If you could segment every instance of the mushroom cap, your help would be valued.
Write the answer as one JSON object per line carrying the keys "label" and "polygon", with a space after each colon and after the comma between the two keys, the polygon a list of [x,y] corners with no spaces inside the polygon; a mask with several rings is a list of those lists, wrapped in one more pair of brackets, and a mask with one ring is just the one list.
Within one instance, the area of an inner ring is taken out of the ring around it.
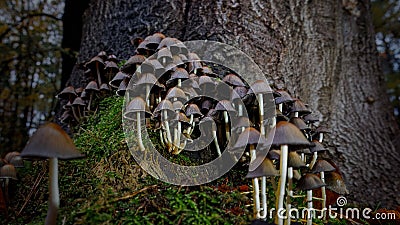
{"label": "mushroom cap", "polygon": [[180,101],[175,101],[172,103],[173,109],[174,111],[181,110],[183,110],[183,106],[184,106],[182,102]]}
{"label": "mushroom cap", "polygon": [[224,76],[222,80],[224,82],[231,86],[239,86],[244,87],[246,86],[239,76],[238,76],[234,74],[229,74],[225,76]]}
{"label": "mushroom cap", "polygon": [[[124,116],[128,118],[131,118],[129,114],[132,113],[141,112],[145,112],[149,114],[151,114],[146,103],[142,97],[136,97],[132,99],[127,106],[126,109]],[[135,116],[134,118],[136,118]]]}
{"label": "mushroom cap", "polygon": [[303,118],[306,123],[313,123],[319,121],[319,119],[317,115],[315,114],[308,114],[303,117]]}
{"label": "mushroom cap", "polygon": [[307,124],[303,121],[304,120],[298,117],[292,117],[290,120],[291,124],[292,123],[301,130],[310,130],[311,128],[306,125]]}
{"label": "mushroom cap", "polygon": [[278,160],[280,159],[280,155],[281,151],[276,149],[272,149],[271,151],[270,149],[267,155],[268,158],[272,160]]}
{"label": "mushroom cap", "polygon": [[92,70],[92,71],[96,71],[96,65],[98,66],[101,71],[103,69],[105,65],[104,64],[104,60],[98,55],[94,57],[87,63],[86,62],[86,67]]}
{"label": "mushroom cap", "polygon": [[86,105],[82,98],[81,97],[77,97],[77,99],[76,97],[72,104],[72,106],[85,106]]}
{"label": "mushroom cap", "polygon": [[118,63],[118,59],[116,55],[111,54],[110,56],[109,54],[107,60],[110,61],[114,61],[112,62]]}
{"label": "mushroom cap", "polygon": [[309,173],[307,173],[301,177],[297,184],[297,188],[298,188],[301,190],[311,190],[315,189],[320,188],[327,185],[315,174]]}
{"label": "mushroom cap", "polygon": [[321,151],[325,151],[327,150],[318,140],[314,140],[312,141],[314,144],[314,146],[312,146],[309,148],[311,152],[312,153]]}
{"label": "mushroom cap", "polygon": [[199,61],[189,61],[192,59],[187,59],[189,60],[188,67],[188,71],[192,73],[194,73],[195,69],[196,71],[197,74],[199,69],[200,70],[202,67],[202,63]]}
{"label": "mushroom cap", "polygon": [[334,167],[327,161],[322,159],[318,159],[314,165],[311,171],[312,173],[329,172],[335,171],[335,167]]}
{"label": "mushroom cap", "polygon": [[237,99],[241,99],[247,94],[248,90],[246,87],[242,86],[238,86],[234,88],[232,94],[231,100],[233,101]]}
{"label": "mushroom cap", "polygon": [[244,127],[245,128],[252,126],[252,123],[248,117],[244,116],[239,116],[241,117],[237,117],[235,122],[234,125],[233,129],[240,128]]}
{"label": "mushroom cap", "polygon": [[215,110],[220,111],[236,112],[236,111],[233,107],[231,101],[227,100],[224,99],[224,100],[219,101],[215,107]]}
{"label": "mushroom cap", "polygon": [[124,96],[127,89],[127,83],[124,79],[121,83],[120,81],[120,84],[116,92],[117,95],[120,96]]}
{"label": "mushroom cap", "polygon": [[168,64],[172,62],[173,60],[172,54],[171,53],[169,49],[165,47],[161,48],[157,53],[157,59],[160,61],[162,61],[162,59],[166,59],[167,63]]}
{"label": "mushroom cap", "polygon": [[320,126],[316,128],[315,133],[330,133],[330,130],[325,126]]}
{"label": "mushroom cap", "polygon": [[201,60],[199,56],[195,53],[194,52],[190,52],[188,55],[188,59],[190,60],[194,60],[192,61],[197,60]]}
{"label": "mushroom cap", "polygon": [[203,75],[199,77],[199,79],[198,83],[201,89],[202,88],[203,90],[203,86],[208,86],[215,87],[215,85],[216,85],[214,81],[211,77]]}
{"label": "mushroom cap", "polygon": [[116,62],[114,61],[107,61],[105,62],[105,66],[104,70],[112,72],[116,72],[115,73],[119,71],[119,68]]}
{"label": "mushroom cap", "polygon": [[114,88],[118,88],[120,84],[124,79],[128,78],[128,75],[123,72],[122,73],[121,71],[117,73],[109,83],[110,86]]}
{"label": "mushroom cap", "polygon": [[10,179],[17,180],[17,173],[15,167],[11,164],[4,164],[0,169],[0,179]]}
{"label": "mushroom cap", "polygon": [[63,99],[68,100],[72,97],[73,98],[77,96],[77,95],[73,86],[67,86],[69,87],[65,87],[56,97],[60,99]]}
{"label": "mushroom cap", "polygon": [[288,167],[292,167],[296,169],[302,168],[307,166],[303,160],[302,161],[300,155],[295,151],[291,151],[288,155]]}
{"label": "mushroom cap", "polygon": [[327,189],[331,190],[332,191],[341,195],[348,194],[349,192],[346,187],[343,177],[340,174],[340,173],[334,171],[334,172],[327,173],[325,177],[325,181],[327,185]]}
{"label": "mushroom cap", "polygon": [[165,99],[163,100],[158,104],[154,110],[154,112],[158,112],[162,110],[166,110],[175,111],[173,105],[170,100]]}
{"label": "mushroom cap", "polygon": [[85,88],[85,91],[89,93],[90,92],[98,92],[99,90],[99,89],[98,85],[96,81],[90,81]]}
{"label": "mushroom cap", "polygon": [[13,152],[9,152],[5,155],[4,160],[9,163],[10,163],[11,159],[16,156],[20,156],[20,152],[14,151]]}
{"label": "mushroom cap", "polygon": [[157,35],[149,35],[151,36],[147,36],[144,41],[146,41],[147,42],[146,47],[152,49],[152,50],[156,50],[158,48],[159,44],[163,38],[161,36]]}
{"label": "mushroom cap", "polygon": [[254,144],[261,145],[267,145],[267,141],[263,135],[256,129],[252,127],[248,127],[240,134],[233,148],[240,148],[244,147],[248,145],[256,145]]}
{"label": "mushroom cap", "polygon": [[246,178],[254,178],[266,176],[278,176],[279,174],[279,173],[275,167],[271,159],[267,158],[264,158],[264,159],[260,165],[255,169],[253,171],[249,171],[246,176]]}
{"label": "mushroom cap", "polygon": [[189,74],[185,69],[181,68],[177,68],[171,75],[171,78],[169,79],[187,79],[189,78]]}
{"label": "mushroom cap", "polygon": [[298,112],[300,114],[310,114],[311,112],[311,110],[307,108],[305,104],[300,100],[299,99],[295,99],[295,101],[293,103],[290,108],[290,112]]}
{"label": "mushroom cap", "polygon": [[185,112],[186,116],[190,116],[193,115],[195,117],[199,117],[203,116],[203,115],[200,110],[198,106],[195,104],[188,104],[186,107]]}
{"label": "mushroom cap", "polygon": [[101,91],[107,91],[105,92],[110,91],[110,89],[108,85],[109,84],[104,83],[102,85],[101,83],[100,90]]}
{"label": "mushroom cap", "polygon": [[138,54],[129,58],[123,66],[122,65],[121,71],[125,73],[132,74],[136,71],[137,65],[139,65],[143,63],[146,59],[145,56]]}
{"label": "mushroom cap", "polygon": [[138,79],[135,83],[138,85],[146,84],[153,85],[153,84],[158,86],[158,81],[154,74],[150,73],[144,73],[140,74]]}
{"label": "mushroom cap", "polygon": [[275,92],[281,95],[275,98],[275,104],[277,104],[293,102],[294,100],[286,91],[282,90],[278,90]]}
{"label": "mushroom cap", "polygon": [[76,148],[72,140],[64,130],[58,125],[54,123],[47,123],[39,128],[32,136],[29,140],[27,144],[21,153],[21,157],[26,158],[56,158],[64,160],[80,158],[84,157]]}
{"label": "mushroom cap", "polygon": [[212,100],[208,99],[206,99],[202,101],[201,104],[201,111],[203,114],[207,114],[208,111],[213,107],[213,103]]}
{"label": "mushroom cap", "polygon": [[166,99],[170,99],[177,98],[182,100],[186,100],[186,96],[183,90],[177,87],[172,87],[174,88],[169,89],[166,96]]}
{"label": "mushroom cap", "polygon": [[249,91],[248,89],[248,94],[254,93],[255,94],[263,94],[272,93],[272,89],[270,87],[268,83],[263,80],[257,80],[252,84],[251,85]]}
{"label": "mushroom cap", "polygon": [[16,168],[20,168],[24,167],[24,162],[21,156],[19,155],[17,155],[13,157],[8,162],[14,166]]}
{"label": "mushroom cap", "polygon": [[286,121],[279,121],[276,126],[275,134],[273,140],[272,144],[276,146],[284,145],[295,146],[310,146],[311,144],[305,137],[303,133],[294,125]]}
{"label": "mushroom cap", "polygon": [[160,49],[164,47],[168,47],[176,44],[180,42],[177,38],[167,37],[165,37],[165,38],[161,40],[157,49]]}

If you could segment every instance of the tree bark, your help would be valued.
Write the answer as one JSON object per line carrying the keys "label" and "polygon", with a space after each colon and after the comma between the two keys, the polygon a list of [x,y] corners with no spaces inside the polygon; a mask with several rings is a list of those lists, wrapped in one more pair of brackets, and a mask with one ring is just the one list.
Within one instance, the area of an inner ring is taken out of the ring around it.
{"label": "tree bark", "polygon": [[[146,36],[159,31],[183,41],[201,39],[215,40],[236,46],[254,59],[274,86],[280,88],[287,88],[293,95],[302,99],[320,117],[321,123],[327,125],[332,131],[326,141],[333,156],[345,176],[351,200],[373,206],[394,206],[400,204],[400,198],[396,191],[400,190],[400,173],[394,172],[399,169],[400,159],[399,143],[395,143],[399,138],[399,129],[395,122],[385,89],[384,77],[379,67],[370,12],[370,2],[366,0],[321,1],[299,0],[279,1],[275,0],[265,1],[256,0],[244,1],[211,1],[177,0],[161,1],[151,0],[146,2],[121,0],[92,0],[84,15],[83,34],[78,62],[84,62],[103,50],[116,55],[121,59],[126,59],[135,53],[129,38]],[[79,74],[75,69],[71,78],[73,86],[81,86]]]}

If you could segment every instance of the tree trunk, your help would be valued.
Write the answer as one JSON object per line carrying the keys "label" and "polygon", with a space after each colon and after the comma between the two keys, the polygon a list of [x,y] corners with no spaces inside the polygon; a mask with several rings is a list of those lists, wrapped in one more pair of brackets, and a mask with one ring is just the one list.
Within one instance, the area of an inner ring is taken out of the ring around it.
{"label": "tree trunk", "polygon": [[[399,130],[394,119],[385,90],[384,78],[378,65],[377,53],[375,48],[369,1],[364,0],[322,1],[307,1],[301,0],[279,1],[275,0],[267,1],[252,0],[248,1],[179,1],[175,0],[165,1],[150,0],[145,3],[140,1],[112,0],[106,1],[92,0],[84,15],[83,31],[80,54],[78,61],[83,62],[94,56],[101,50],[117,55],[120,59],[126,59],[135,53],[130,43],[130,38],[146,36],[155,32],[160,32],[183,41],[201,39],[215,40],[236,46],[254,59],[274,86],[280,88],[286,88],[295,96],[308,103],[311,109],[320,116],[321,124],[327,125],[332,131],[326,141],[333,156],[344,174],[350,193],[351,200],[370,205],[394,206],[400,204],[400,196],[396,193],[400,188],[400,175],[397,171],[400,164],[400,152],[394,140],[399,140]],[[80,86],[80,79],[76,69],[71,78],[72,82],[75,86]]]}

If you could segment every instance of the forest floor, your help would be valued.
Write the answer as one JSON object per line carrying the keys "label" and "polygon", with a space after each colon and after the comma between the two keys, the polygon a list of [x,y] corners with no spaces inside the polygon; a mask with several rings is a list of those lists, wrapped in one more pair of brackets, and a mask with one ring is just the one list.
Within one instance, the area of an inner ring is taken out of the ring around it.
{"label": "forest floor", "polygon": [[[100,102],[99,109],[74,131],[74,141],[79,150],[86,155],[85,159],[69,161],[60,161],[59,175],[60,195],[60,207],[58,224],[171,224],[175,225],[184,224],[251,224],[252,218],[251,194],[247,193],[251,186],[251,180],[244,178],[247,172],[246,166],[239,163],[229,172],[215,181],[204,185],[183,187],[165,183],[150,176],[136,164],[126,145],[121,120],[123,98],[109,97]],[[10,182],[10,203],[8,207],[8,219],[0,219],[0,224],[43,224],[47,211],[48,190],[47,185],[47,172],[48,166],[46,161],[25,162],[26,167],[19,169],[18,174],[19,180]],[[192,160],[185,153],[170,157],[175,163],[190,164]],[[274,205],[274,195],[272,187],[268,187],[269,205]],[[329,220],[329,224],[348,224],[349,220]],[[293,203],[299,207],[305,205],[302,199]],[[358,221],[363,225],[368,221]],[[315,220],[319,225],[322,221]]]}

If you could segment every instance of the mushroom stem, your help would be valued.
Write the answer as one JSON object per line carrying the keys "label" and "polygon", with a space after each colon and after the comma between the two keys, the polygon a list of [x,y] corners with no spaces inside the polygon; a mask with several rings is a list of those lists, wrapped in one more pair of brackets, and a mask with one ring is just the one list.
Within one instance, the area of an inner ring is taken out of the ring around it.
{"label": "mushroom stem", "polygon": [[313,208],[312,195],[312,190],[307,190],[307,206],[308,210],[307,219],[307,225],[312,225],[312,220],[313,214],[312,216],[313,212],[312,213]]}
{"label": "mushroom stem", "polygon": [[163,113],[162,111],[164,119],[165,127],[167,134],[167,143],[168,149],[169,147],[172,142],[171,134],[170,131],[169,127],[169,123],[167,119],[167,111],[165,110],[163,110]]}
{"label": "mushroom stem", "polygon": [[278,107],[281,112],[283,112],[283,103],[279,103],[281,104],[278,104]]}
{"label": "mushroom stem", "polygon": [[146,90],[145,97],[147,106],[149,107],[151,106],[150,103],[150,85],[148,84],[145,85]]}
{"label": "mushroom stem", "polygon": [[238,116],[243,116],[243,105],[240,103],[238,103]]}
{"label": "mushroom stem", "polygon": [[194,115],[192,115],[194,114],[190,115],[190,122],[189,120],[190,127],[188,129],[187,133],[190,135],[192,132],[192,127],[194,127]]}
{"label": "mushroom stem", "polygon": [[323,135],[324,137],[323,133],[319,133],[319,142],[322,143],[323,139]]}
{"label": "mushroom stem", "polygon": [[286,199],[286,210],[287,218],[286,225],[290,225],[291,223],[290,210],[291,212],[291,199],[290,199],[293,195],[293,167],[289,167],[287,172],[288,182],[288,195]]}
{"label": "mushroom stem", "polygon": [[314,152],[313,155],[313,157],[309,165],[309,168],[313,168],[313,167],[316,162],[318,157],[318,153],[316,152]]}
{"label": "mushroom stem", "polygon": [[260,217],[261,218],[265,219],[267,216],[267,202],[266,183],[266,179],[267,179],[264,175],[261,179],[261,192],[262,206],[262,213]]}
{"label": "mushroom stem", "polygon": [[141,130],[141,121],[140,112],[136,112],[137,119],[136,123],[137,121],[137,130],[138,130],[137,132],[139,148],[141,151],[145,151],[145,148],[142,141]]}
{"label": "mushroom stem", "polygon": [[223,111],[225,125],[225,129],[227,141],[228,143],[230,139],[230,135],[229,122],[228,112],[227,111]]}
{"label": "mushroom stem", "polygon": [[264,114],[264,107],[263,109],[264,103],[263,98],[263,94],[259,93],[258,95],[259,107],[259,112],[260,116],[259,120],[260,124],[260,133],[263,135],[265,135],[265,129],[263,124]]}
{"label": "mushroom stem", "polygon": [[280,167],[280,177],[278,185],[278,191],[277,202],[278,202],[276,219],[278,219],[278,223],[279,225],[283,225],[283,218],[277,213],[283,210],[283,203],[285,192],[286,181],[287,171],[287,167],[288,149],[288,145],[281,145]]}
{"label": "mushroom stem", "polygon": [[[323,186],[321,187],[322,203],[322,209],[325,209],[326,207],[326,191],[325,186]],[[321,180],[325,183],[325,181],[324,172],[322,172],[324,171],[320,172],[320,176]],[[323,215],[323,219],[325,222],[326,218],[326,210],[324,210],[322,211]]]}
{"label": "mushroom stem", "polygon": [[74,106],[72,108],[72,112],[75,120],[79,123],[80,119],[80,116],[78,116],[76,110]]}
{"label": "mushroom stem", "polygon": [[212,133],[213,137],[216,148],[218,155],[219,156],[221,156],[221,153],[220,148],[218,142],[217,136],[217,132],[214,128],[212,131]]}
{"label": "mushroom stem", "polygon": [[180,77],[178,80],[178,82],[177,86],[180,88],[182,86]]}
{"label": "mushroom stem", "polygon": [[98,85],[101,85],[102,84],[101,77],[99,69],[99,62],[96,62],[96,70],[98,78]]}
{"label": "mushroom stem", "polygon": [[91,92],[89,96],[88,109],[88,111],[91,111],[91,105],[93,98],[93,92]]}
{"label": "mushroom stem", "polygon": [[[259,187],[258,178],[254,178],[252,179],[253,189],[253,197],[254,201],[253,212],[255,218],[257,219],[261,217],[260,214],[260,204],[259,191]],[[251,144],[249,147],[250,148],[250,152],[251,164],[256,158],[256,150],[254,149],[254,145]]]}
{"label": "mushroom stem", "polygon": [[60,202],[59,197],[58,176],[58,159],[56,158],[50,158],[49,161],[49,206],[47,214],[45,221],[45,225],[55,225],[57,222],[57,218],[58,210]]}
{"label": "mushroom stem", "polygon": [[299,117],[299,113],[298,112],[294,112],[294,117]]}
{"label": "mushroom stem", "polygon": [[163,146],[165,146],[164,140],[163,133],[162,129],[159,129],[160,139],[162,147]]}

